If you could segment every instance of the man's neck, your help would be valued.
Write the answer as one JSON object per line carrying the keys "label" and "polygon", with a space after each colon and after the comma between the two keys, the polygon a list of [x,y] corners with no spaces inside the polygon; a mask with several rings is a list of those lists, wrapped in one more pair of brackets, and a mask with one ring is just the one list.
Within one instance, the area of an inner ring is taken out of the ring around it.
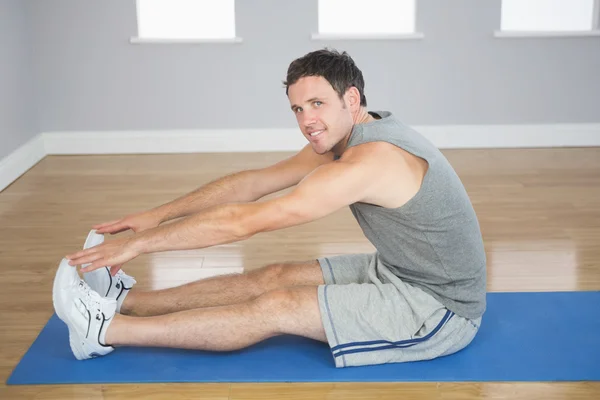
{"label": "man's neck", "polygon": [[371,115],[370,115],[366,108],[363,107],[362,106],[354,117],[353,120],[354,125],[366,123],[374,121],[376,119]]}
{"label": "man's neck", "polygon": [[[362,107],[358,111],[353,118],[353,126],[370,122],[377,120],[378,118],[373,117],[367,110],[366,108]],[[352,134],[352,130],[337,146],[332,149],[334,155],[338,156],[338,157],[342,155],[346,148],[349,140]]]}

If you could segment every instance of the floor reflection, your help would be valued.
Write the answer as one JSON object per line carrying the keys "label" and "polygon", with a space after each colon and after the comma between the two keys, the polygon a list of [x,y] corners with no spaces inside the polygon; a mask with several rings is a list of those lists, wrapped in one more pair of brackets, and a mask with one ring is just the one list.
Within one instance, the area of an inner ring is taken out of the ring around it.
{"label": "floor reflection", "polygon": [[235,250],[230,249],[222,255],[213,255],[209,252],[202,250],[193,250],[175,251],[151,254],[149,258],[147,287],[152,290],[164,289],[215,276],[227,274],[238,274],[244,272],[243,263],[243,255],[239,254],[235,254]]}
{"label": "floor reflection", "polygon": [[487,253],[488,265],[488,289],[492,291],[500,291],[577,290],[578,284],[579,263],[577,249],[575,243],[569,239],[559,239],[527,240],[520,239],[516,241],[496,241],[488,243],[489,249]]}

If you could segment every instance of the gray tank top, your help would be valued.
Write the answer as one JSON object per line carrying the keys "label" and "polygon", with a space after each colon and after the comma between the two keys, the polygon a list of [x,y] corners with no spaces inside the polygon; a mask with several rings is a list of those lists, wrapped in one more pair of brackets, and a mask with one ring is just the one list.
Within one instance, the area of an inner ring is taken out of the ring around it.
{"label": "gray tank top", "polygon": [[464,186],[445,156],[426,138],[394,117],[389,111],[371,112],[371,114],[382,118],[365,124],[355,125],[348,143],[348,147],[376,141],[388,142],[426,160],[429,166],[418,193],[404,205],[398,208],[387,208],[360,202],[350,205],[351,210],[366,236],[376,248],[381,262],[402,280],[430,294],[450,310],[465,318],[476,319],[484,313],[486,306],[486,259],[480,227],[476,215]]}

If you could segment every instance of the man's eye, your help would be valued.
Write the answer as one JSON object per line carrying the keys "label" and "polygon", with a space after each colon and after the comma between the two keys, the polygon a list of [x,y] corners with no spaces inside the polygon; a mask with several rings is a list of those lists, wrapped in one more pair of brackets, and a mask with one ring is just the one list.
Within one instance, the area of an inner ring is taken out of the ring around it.
{"label": "man's eye", "polygon": [[317,106],[319,106],[323,104],[321,101],[316,101],[313,103]]}

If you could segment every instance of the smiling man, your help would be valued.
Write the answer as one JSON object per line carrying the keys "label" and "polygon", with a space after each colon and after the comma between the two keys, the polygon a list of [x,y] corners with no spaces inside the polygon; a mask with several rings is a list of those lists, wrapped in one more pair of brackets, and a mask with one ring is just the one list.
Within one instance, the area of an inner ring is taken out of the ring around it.
{"label": "smiling man", "polygon": [[[94,227],[99,235],[133,229],[134,235],[101,243],[65,257],[55,277],[54,302],[57,313],[70,329],[72,349],[78,360],[107,354],[119,346],[157,346],[221,351],[239,349],[279,334],[299,335],[329,343],[336,367],[354,366],[430,359],[454,353],[468,345],[476,335],[486,306],[486,259],[478,220],[461,180],[441,152],[417,132],[401,122],[389,111],[368,111],[362,74],[348,54],[326,49],[312,52],[290,63],[285,83],[290,105],[308,145],[292,157],[264,169],[243,171],[221,178],[167,204]],[[260,233],[307,223],[324,217],[344,207],[348,207],[377,251],[371,254],[353,254],[266,266],[240,275],[215,277],[164,290],[145,292],[132,289],[135,280],[119,269],[125,263],[143,253],[202,248],[243,240]],[[258,202],[263,196],[294,186],[293,190],[279,198]],[[82,265],[83,281],[79,277],[75,265]],[[171,224],[160,224],[179,217]]]}

